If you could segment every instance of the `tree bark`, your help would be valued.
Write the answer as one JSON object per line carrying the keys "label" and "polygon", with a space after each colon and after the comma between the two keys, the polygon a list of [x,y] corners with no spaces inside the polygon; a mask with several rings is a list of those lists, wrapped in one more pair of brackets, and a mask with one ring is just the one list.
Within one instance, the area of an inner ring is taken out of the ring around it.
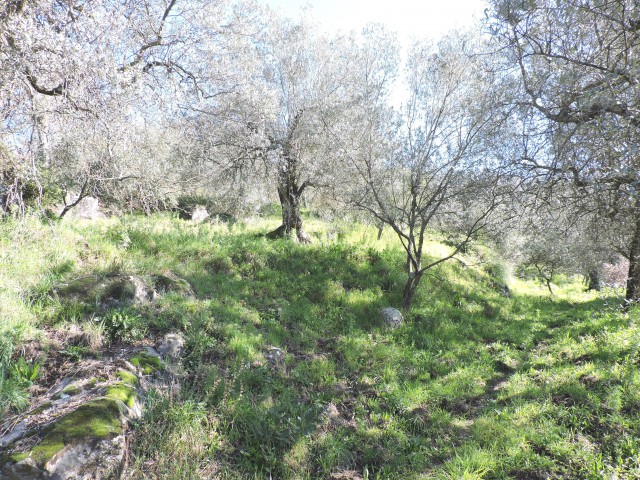
{"label": "tree bark", "polygon": [[278,187],[278,194],[282,210],[282,223],[278,228],[267,234],[267,238],[278,238],[289,237],[294,229],[296,232],[296,238],[301,243],[311,243],[311,237],[304,231],[302,218],[300,212],[300,204],[305,184],[299,187],[290,175],[283,175]]}
{"label": "tree bark", "polygon": [[403,293],[403,308],[405,311],[409,311],[420,281],[421,275],[417,275],[410,273],[405,286]]}
{"label": "tree bark", "polygon": [[640,299],[640,213],[636,212],[636,222],[633,237],[631,243],[629,254],[629,266],[624,308],[628,309],[630,305],[637,303]]}
{"label": "tree bark", "polygon": [[596,291],[601,291],[602,285],[602,281],[600,273],[600,267],[592,267],[588,273],[588,280],[587,291],[595,290]]}

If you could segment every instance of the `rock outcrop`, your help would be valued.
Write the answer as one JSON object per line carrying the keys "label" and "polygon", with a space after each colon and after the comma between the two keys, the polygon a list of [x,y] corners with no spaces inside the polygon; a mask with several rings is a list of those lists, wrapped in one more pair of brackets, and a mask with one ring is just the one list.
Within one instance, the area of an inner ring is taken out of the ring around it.
{"label": "rock outcrop", "polygon": [[146,379],[160,374],[165,367],[161,359],[150,355],[144,350],[137,353],[125,350],[130,357],[106,361],[93,360],[85,363],[33,400],[34,407],[26,412],[7,419],[0,427],[0,478],[9,480],[28,479],[54,480],[119,478],[122,470],[126,451],[126,433],[130,422],[141,418]]}

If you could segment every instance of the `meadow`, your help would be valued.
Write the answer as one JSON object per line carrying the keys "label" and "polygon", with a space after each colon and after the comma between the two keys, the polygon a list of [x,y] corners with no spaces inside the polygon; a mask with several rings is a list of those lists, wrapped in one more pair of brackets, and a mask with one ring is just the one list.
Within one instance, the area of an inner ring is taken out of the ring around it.
{"label": "meadow", "polygon": [[[147,391],[144,416],[131,430],[126,478],[197,479],[483,479],[640,478],[640,309],[624,313],[618,308],[620,291],[587,292],[579,279],[556,277],[553,297],[539,281],[515,278],[509,265],[486,245],[475,245],[458,261],[449,261],[424,279],[402,326],[389,330],[378,317],[381,307],[399,307],[405,279],[403,254],[390,230],[377,239],[377,228],[356,224],[329,224],[309,217],[306,222],[313,244],[301,245],[289,240],[268,240],[262,235],[279,224],[276,218],[195,224],[167,214],[148,216],[124,216],[95,221],[4,218],[0,226],[0,414],[28,408],[30,388],[51,373],[52,337],[69,327],[86,333],[87,344],[65,349],[67,363],[102,355],[122,344],[150,345],[167,333],[176,332],[186,339],[182,362],[173,366],[176,382],[169,391]],[[98,311],[95,305],[71,300],[55,294],[59,286],[84,275],[105,275],[115,272],[135,273],[143,278],[170,274],[187,281],[193,293],[164,292],[151,304]],[[435,234],[426,249],[434,257],[448,251]],[[275,347],[285,353],[282,365],[274,369],[266,358]],[[509,284],[511,297],[502,296],[499,284]],[[37,343],[38,357],[29,355]]]}

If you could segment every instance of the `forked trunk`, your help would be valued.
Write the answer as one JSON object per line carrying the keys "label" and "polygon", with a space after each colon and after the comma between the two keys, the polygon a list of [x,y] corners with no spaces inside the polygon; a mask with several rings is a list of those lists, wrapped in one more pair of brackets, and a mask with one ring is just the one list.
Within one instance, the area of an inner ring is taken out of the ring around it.
{"label": "forked trunk", "polygon": [[420,281],[420,276],[410,274],[407,280],[403,293],[403,308],[405,311],[409,311]]}
{"label": "forked trunk", "polygon": [[295,182],[286,177],[282,179],[278,188],[278,193],[282,211],[282,224],[276,229],[267,235],[268,238],[278,238],[289,237],[294,229],[296,232],[296,238],[301,243],[310,243],[312,238],[304,231],[302,218],[300,212],[300,204],[302,196],[302,189],[297,186]]}

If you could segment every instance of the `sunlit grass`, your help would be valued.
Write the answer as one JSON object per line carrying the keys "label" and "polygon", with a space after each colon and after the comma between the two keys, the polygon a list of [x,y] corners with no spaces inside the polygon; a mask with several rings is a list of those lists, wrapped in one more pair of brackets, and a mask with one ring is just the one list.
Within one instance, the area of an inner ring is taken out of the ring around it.
{"label": "sunlit grass", "polygon": [[[17,359],[21,343],[38,336],[38,330],[90,321],[92,306],[77,305],[51,294],[54,287],[82,275],[122,271],[148,278],[168,271],[188,281],[195,297],[164,293],[152,306],[140,307],[130,318],[139,319],[150,336],[179,331],[186,338],[183,385],[169,396],[149,396],[146,417],[133,436],[131,469],[133,478],[350,478],[601,478],[636,478],[639,474],[640,335],[638,309],[625,316],[616,306],[617,292],[588,293],[578,279],[557,279],[552,297],[542,283],[514,278],[486,246],[475,247],[458,262],[449,262],[426,276],[403,326],[389,331],[379,320],[379,309],[399,305],[405,277],[403,256],[394,233],[386,228],[380,241],[375,226],[327,224],[313,218],[306,223],[314,244],[299,245],[287,240],[269,241],[261,235],[278,226],[277,218],[196,224],[165,215],[148,217],[128,216],[91,222],[66,221],[49,224],[36,219],[0,226],[0,290],[3,348]],[[269,366],[266,352],[276,346],[286,354],[281,369]],[[426,253],[435,258],[450,250],[433,239]],[[508,280],[512,298],[502,297],[497,285]]]}

